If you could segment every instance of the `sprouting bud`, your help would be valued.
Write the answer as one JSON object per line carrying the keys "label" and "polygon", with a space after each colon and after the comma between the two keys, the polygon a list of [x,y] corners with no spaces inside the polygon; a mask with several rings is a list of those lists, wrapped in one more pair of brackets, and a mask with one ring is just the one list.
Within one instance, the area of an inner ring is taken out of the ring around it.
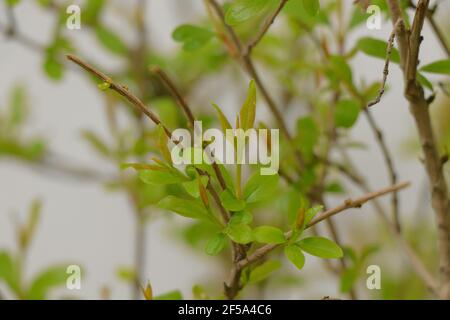
{"label": "sprouting bud", "polygon": [[296,223],[296,229],[298,229],[302,228],[305,220],[305,209],[302,205],[298,210],[297,212]]}
{"label": "sprouting bud", "polygon": [[142,292],[144,296],[145,300],[151,300],[153,299],[153,295],[152,288],[150,282],[148,282],[146,287],[141,287]]}

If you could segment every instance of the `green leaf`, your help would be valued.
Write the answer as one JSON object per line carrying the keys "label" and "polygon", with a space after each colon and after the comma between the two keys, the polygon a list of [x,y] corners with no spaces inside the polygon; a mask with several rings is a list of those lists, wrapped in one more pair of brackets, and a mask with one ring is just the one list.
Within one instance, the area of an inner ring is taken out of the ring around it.
{"label": "green leaf", "polygon": [[225,235],[222,233],[217,233],[213,238],[209,240],[206,246],[205,251],[208,255],[215,256],[217,255],[223,250],[227,243],[227,239]]}
{"label": "green leaf", "polygon": [[[384,60],[386,60],[387,56],[387,51],[388,43],[383,40],[373,38],[369,37],[364,37],[359,39],[356,45],[356,48],[367,55]],[[396,48],[392,48],[390,61],[395,62],[393,63],[400,64],[400,56],[398,51]]]}
{"label": "green leaf", "polygon": [[13,88],[11,95],[10,108],[10,121],[13,126],[17,126],[21,124],[25,121],[27,114],[27,102],[25,88],[21,86],[17,86]]}
{"label": "green leaf", "polygon": [[353,288],[356,281],[358,277],[358,272],[356,268],[349,268],[344,271],[344,272],[341,277],[340,282],[340,291],[344,293],[348,292]]}
{"label": "green leaf", "polygon": [[281,262],[276,260],[270,260],[257,267],[252,270],[248,281],[249,284],[254,284],[262,281],[269,277],[271,274],[281,268]]}
{"label": "green leaf", "polygon": [[286,240],[283,231],[275,227],[269,226],[261,226],[256,228],[253,231],[253,236],[255,240],[261,243],[274,244],[281,244],[285,242],[286,242]]}
{"label": "green leaf", "polygon": [[334,242],[328,239],[321,237],[310,237],[300,240],[298,243],[302,250],[312,255],[323,258],[340,258],[343,256],[343,252],[341,248]]}
{"label": "green leaf", "polygon": [[306,157],[310,157],[313,153],[314,148],[318,141],[319,137],[319,130],[315,121],[310,115],[306,117],[300,118],[297,122],[297,142],[299,147],[302,152]]}
{"label": "green leaf", "polygon": [[227,129],[232,129],[232,127],[225,115],[224,115],[222,111],[215,103],[212,104],[218,114],[220,123],[222,128],[222,130],[225,134]]}
{"label": "green leaf", "polygon": [[303,253],[300,247],[299,246],[294,244],[295,245],[290,245],[285,247],[284,252],[286,257],[300,270],[304,267],[305,262],[305,258]]}
{"label": "green leaf", "polygon": [[222,192],[220,196],[221,202],[225,209],[235,212],[237,211],[241,211],[245,208],[246,204],[244,200],[238,199],[235,196],[231,191],[227,189]]}
{"label": "green leaf", "polygon": [[13,258],[8,252],[4,251],[0,251],[0,281],[3,280],[7,284],[13,292],[17,293],[20,291],[19,278],[20,278],[19,273],[19,267],[16,263]]}
{"label": "green leaf", "polygon": [[237,25],[261,14],[267,7],[270,3],[270,0],[235,0],[229,7],[226,13],[225,20],[228,25],[233,26]]}
{"label": "green leaf", "polygon": [[436,61],[430,64],[423,66],[423,67],[419,69],[424,72],[431,73],[439,74],[450,75],[450,59],[448,59],[444,60]]}
{"label": "green leaf", "polygon": [[98,40],[103,46],[103,47],[107,49],[112,53],[122,56],[126,54],[128,51],[127,47],[119,36],[111,30],[101,25],[97,25],[95,29],[95,33]]}
{"label": "green leaf", "polygon": [[64,74],[64,69],[62,64],[52,56],[48,56],[45,61],[44,64],[44,70],[48,77],[49,77],[53,80],[61,80]]}
{"label": "green leaf", "polygon": [[316,16],[319,12],[320,8],[320,4],[319,0],[303,0],[303,5],[307,13],[311,16]]}
{"label": "green leaf", "polygon": [[431,91],[434,91],[434,87],[430,80],[425,77],[424,75],[419,72],[417,74],[417,81],[423,86]]}
{"label": "green leaf", "polygon": [[181,292],[178,290],[175,290],[168,292],[154,297],[153,300],[183,300],[183,296]]}
{"label": "green leaf", "polygon": [[230,238],[232,240],[235,242],[242,244],[247,244],[253,241],[253,237],[252,230],[248,225],[242,224],[229,224],[225,230],[225,232]]}
{"label": "green leaf", "polygon": [[246,100],[243,105],[240,112],[240,128],[245,130],[253,128],[255,120],[256,110],[256,86],[254,80],[252,80],[249,85],[247,96]]}
{"label": "green leaf", "polygon": [[311,208],[309,208],[306,212],[304,225],[308,225],[311,221],[317,214],[323,210],[323,206],[322,205],[318,205]]}
{"label": "green leaf", "polygon": [[161,185],[176,184],[186,182],[188,179],[181,174],[178,174],[172,170],[164,167],[157,167],[156,166],[157,170],[143,170],[139,172],[139,177],[141,181],[147,184]]}
{"label": "green leaf", "polygon": [[329,58],[330,68],[333,73],[333,76],[337,77],[337,80],[343,81],[347,83],[348,84],[352,84],[353,82],[353,78],[352,71],[349,65],[344,57],[340,56],[332,56]]}
{"label": "green leaf", "polygon": [[187,51],[192,51],[200,48],[207,44],[211,39],[214,35],[214,33],[204,28],[192,25],[185,24],[180,26],[176,28],[172,34],[173,39],[178,42],[183,43],[183,49]]}
{"label": "green leaf", "polygon": [[43,300],[47,298],[50,290],[56,287],[64,285],[66,282],[68,275],[66,272],[67,266],[56,266],[48,269],[38,275],[33,281],[27,294],[27,298],[31,300]]}
{"label": "green leaf", "polygon": [[271,198],[275,193],[277,189],[279,180],[279,175],[271,175],[267,176],[261,175],[257,171],[248,181],[245,186],[243,192],[243,196],[247,204],[260,202]]}
{"label": "green leaf", "polygon": [[239,211],[241,212],[237,212],[233,213],[231,218],[229,222],[230,225],[233,224],[235,225],[244,224],[248,225],[249,224],[253,221],[253,217],[251,213],[247,211]]}
{"label": "green leaf", "polygon": [[[185,182],[183,183],[182,184],[184,188],[188,194],[195,198],[199,198],[200,196],[199,183],[196,177],[194,180]],[[200,178],[203,186],[206,187],[208,183],[209,178],[207,176],[203,176]]]}
{"label": "green leaf", "polygon": [[169,195],[161,200],[158,204],[159,208],[168,210],[176,213],[187,218],[206,220],[210,220],[212,219],[208,212],[201,202],[193,200],[177,198],[177,197]]}
{"label": "green leaf", "polygon": [[335,123],[337,127],[347,128],[351,128],[355,124],[358,119],[360,111],[360,106],[356,101],[352,100],[341,100],[336,106],[334,117],[335,119]]}

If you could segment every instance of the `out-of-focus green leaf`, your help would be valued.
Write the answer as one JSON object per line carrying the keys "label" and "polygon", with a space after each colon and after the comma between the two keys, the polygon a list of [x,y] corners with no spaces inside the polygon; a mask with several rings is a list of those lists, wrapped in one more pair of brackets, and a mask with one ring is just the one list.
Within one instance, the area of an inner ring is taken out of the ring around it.
{"label": "out-of-focus green leaf", "polygon": [[243,105],[240,112],[240,128],[245,130],[253,128],[255,120],[256,110],[256,83],[252,80],[249,85],[247,96],[246,100]]}
{"label": "out-of-focus green leaf", "polygon": [[232,127],[228,120],[225,116],[222,111],[217,105],[213,103],[213,107],[214,107],[219,117],[219,119],[222,129],[222,130],[225,134],[227,129],[232,129]]}
{"label": "out-of-focus green leaf", "polygon": [[13,292],[18,293],[20,290],[19,277],[20,279],[19,271],[19,267],[16,263],[11,255],[6,251],[0,251],[0,281],[4,281],[10,288]]}
{"label": "out-of-focus green leaf", "polygon": [[121,56],[125,55],[128,51],[127,47],[120,37],[116,33],[102,25],[98,25],[95,29],[95,33],[98,40],[103,46],[106,49],[113,53]]}
{"label": "out-of-focus green leaf", "polygon": [[217,255],[223,250],[227,243],[227,239],[225,235],[222,233],[217,233],[213,238],[209,240],[206,246],[205,251],[208,255],[215,256]]}
{"label": "out-of-focus green leaf", "polygon": [[[195,179],[191,181],[183,182],[182,184],[184,188],[188,194],[195,198],[199,198],[200,196],[199,184],[197,178],[195,178]],[[204,187],[206,187],[208,183],[209,178],[207,176],[203,176],[199,179],[201,179],[201,183],[202,183]]]}
{"label": "out-of-focus green leaf", "polygon": [[309,158],[313,153],[314,148],[318,141],[319,137],[319,130],[315,121],[311,116],[309,116],[300,118],[297,122],[297,140],[298,146],[302,152],[305,157]]}
{"label": "out-of-focus green leaf", "polygon": [[50,291],[56,287],[61,286],[65,284],[68,276],[66,270],[67,266],[56,266],[48,269],[39,274],[33,281],[27,294],[27,298],[31,300],[42,300],[47,298]]}
{"label": "out-of-focus green leaf", "polygon": [[139,172],[139,177],[141,181],[147,184],[164,185],[171,184],[175,184],[182,183],[188,181],[188,179],[180,173],[178,174],[174,171],[175,169],[171,170],[165,167],[157,167],[157,170],[144,170]]}
{"label": "out-of-focus green leaf", "polygon": [[228,25],[234,26],[246,21],[261,14],[267,7],[270,3],[270,0],[234,0],[226,12],[225,20]]}
{"label": "out-of-focus green leaf", "polygon": [[344,293],[349,292],[353,287],[358,277],[358,270],[355,268],[347,268],[343,273],[340,280],[340,291]]}
{"label": "out-of-focus green leaf", "polygon": [[250,224],[253,220],[253,215],[248,211],[245,210],[243,211],[233,213],[231,218],[229,222],[229,224],[239,225],[240,224]]}
{"label": "out-of-focus green leaf", "polygon": [[336,126],[344,128],[351,128],[355,124],[358,119],[360,111],[360,105],[356,101],[347,99],[346,100],[342,100],[338,102],[335,109],[335,113],[334,117]]}
{"label": "out-of-focus green leaf", "polygon": [[154,297],[153,299],[156,300],[183,300],[183,296],[181,292],[178,290],[174,290]]}
{"label": "out-of-focus green leaf", "polygon": [[255,268],[251,271],[250,276],[248,282],[250,284],[254,284],[262,281],[266,279],[273,273],[281,268],[281,262],[276,260],[270,260]]}
{"label": "out-of-focus green leaf", "polygon": [[183,43],[183,49],[189,51],[195,50],[200,48],[207,44],[213,37],[214,33],[204,28],[192,25],[186,25],[182,25],[176,28],[172,35],[172,36],[175,41]]}
{"label": "out-of-focus green leaf", "polygon": [[319,0],[301,0],[303,1],[303,5],[307,13],[311,16],[316,16],[318,13],[320,9],[320,4]]}

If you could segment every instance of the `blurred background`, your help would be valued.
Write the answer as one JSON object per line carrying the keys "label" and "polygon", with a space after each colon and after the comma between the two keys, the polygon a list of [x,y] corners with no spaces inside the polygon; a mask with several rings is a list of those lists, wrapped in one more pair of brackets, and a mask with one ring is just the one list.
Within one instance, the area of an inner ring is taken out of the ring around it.
{"label": "blurred background", "polygon": [[[0,37],[0,111],[7,110],[13,88],[20,86],[26,91],[29,118],[22,135],[42,138],[52,153],[52,161],[64,168],[90,170],[74,176],[54,169],[51,163],[35,164],[9,157],[0,157],[0,247],[13,251],[16,246],[16,222],[25,220],[30,203],[37,198],[43,201],[42,216],[27,258],[25,274],[28,279],[49,265],[64,263],[81,265],[83,269],[82,289],[76,292],[58,288],[50,297],[73,296],[89,299],[107,298],[126,299],[132,297],[132,290],[126,280],[126,271],[134,265],[135,255],[136,224],[129,198],[121,192],[113,192],[97,179],[117,175],[117,166],[98,155],[81,136],[88,129],[108,143],[112,142],[105,113],[105,97],[81,69],[69,65],[62,80],[54,82],[43,70],[44,55],[38,45],[46,46],[54,39],[58,15],[30,0],[23,0],[13,9],[18,32],[38,46],[27,45],[3,32]],[[218,260],[192,248],[182,240],[179,227],[190,224],[183,219],[151,209],[145,227],[145,264],[142,281],[150,280],[155,294],[179,289],[187,299],[192,297],[192,286],[197,283],[217,291],[227,272]],[[373,114],[382,128],[389,148],[392,152],[400,181],[412,181],[412,187],[400,193],[402,219],[406,225],[433,225],[433,215],[430,209],[425,174],[419,158],[415,127],[403,95],[402,77],[398,67],[392,65],[388,83],[389,89],[381,103],[373,108]],[[222,67],[217,71],[196,75],[193,66],[178,58],[178,65],[171,70],[196,112],[210,108],[210,101],[216,101],[230,118],[238,111],[249,79],[235,67]],[[172,31],[181,24],[205,20],[205,9],[202,0],[148,0],[143,13],[146,27],[145,42],[154,60],[167,58],[167,65],[180,53],[182,47],[171,38]],[[318,299],[324,296],[342,297],[336,279],[329,275],[319,262],[311,258],[302,272],[295,272],[291,266],[283,267],[282,274],[295,274],[296,285],[272,286],[262,297],[285,299]],[[374,190],[389,185],[382,156],[364,117],[360,117],[358,123],[350,132],[351,140],[365,145],[350,151],[351,158]],[[122,56],[111,54],[100,45],[90,27],[82,24],[82,30],[64,30],[65,35],[77,50],[77,54],[105,71],[119,73],[128,63]],[[336,219],[345,242],[371,244],[385,237],[371,206],[367,205],[360,210],[350,210]],[[106,9],[102,14],[102,22],[119,35],[128,46],[136,46],[140,41],[133,24],[137,16],[138,0],[122,1],[108,0]],[[381,250],[369,262],[380,266],[386,281],[391,278],[401,281],[401,276],[408,268],[408,261],[395,250]],[[384,62],[358,53],[352,63],[356,79],[366,79],[367,83],[381,79]],[[426,24],[421,59],[424,63],[446,58],[445,53]],[[348,39],[349,46],[363,35],[386,40],[391,32],[391,23],[383,20],[381,30],[368,30],[363,23]],[[303,104],[297,101],[283,113],[288,121],[302,113]],[[443,1],[437,16],[439,23],[448,30],[445,19],[450,9],[450,3]],[[280,101],[280,84],[263,71],[264,79]],[[4,27],[9,23],[6,5],[3,0],[0,4],[0,25]],[[258,102],[258,120],[271,119],[261,98]],[[366,290],[363,279],[360,283],[362,297],[388,297]],[[362,192],[345,183],[346,196],[357,196]],[[433,109],[449,103],[439,92]],[[119,111],[119,123],[124,124],[129,120],[130,113]],[[283,21],[274,25],[272,33],[284,33]],[[338,194],[328,200],[330,206],[343,200]],[[423,251],[435,251],[434,242],[428,241]],[[351,13],[351,0],[345,2],[346,14]],[[428,233],[415,234],[417,242]],[[6,287],[0,283],[0,288],[8,298]],[[448,114],[437,118],[449,122]],[[388,239],[382,246],[393,246]],[[83,1],[73,1],[69,3],[83,5]],[[147,73],[145,60],[141,70]],[[65,1],[57,2],[61,6],[67,5]]]}

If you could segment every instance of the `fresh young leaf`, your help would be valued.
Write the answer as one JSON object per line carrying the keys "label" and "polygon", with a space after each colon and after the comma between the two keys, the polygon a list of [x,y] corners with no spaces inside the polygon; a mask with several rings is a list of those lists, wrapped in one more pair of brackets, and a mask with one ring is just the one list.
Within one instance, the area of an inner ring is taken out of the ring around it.
{"label": "fresh young leaf", "polygon": [[347,268],[343,273],[340,280],[340,291],[344,293],[348,292],[353,288],[356,281],[358,277],[358,273],[356,268]]}
{"label": "fresh young leaf", "polygon": [[68,276],[66,272],[67,266],[56,266],[46,270],[38,275],[33,281],[27,294],[27,298],[31,300],[43,300],[47,298],[50,291],[56,287],[61,286],[65,284]]}
{"label": "fresh young leaf", "polygon": [[422,73],[418,72],[417,75],[417,79],[420,84],[431,91],[434,91],[434,87],[430,80],[423,75]]}
{"label": "fresh young leaf", "polygon": [[302,250],[312,255],[323,258],[340,258],[343,256],[343,252],[341,248],[334,242],[328,239],[321,237],[310,237],[300,240],[298,243]]}
{"label": "fresh young leaf", "polygon": [[339,81],[343,81],[348,84],[352,84],[353,82],[353,78],[352,71],[349,65],[344,57],[334,55],[336,56],[331,56],[329,59],[330,66],[330,70],[333,72],[333,76],[335,76]]}
{"label": "fresh young leaf", "polygon": [[253,231],[253,236],[255,240],[261,243],[274,244],[281,244],[285,242],[286,242],[286,240],[283,231],[275,227],[269,226],[261,226],[256,228]]}
{"label": "fresh young leaf", "polygon": [[177,198],[177,197],[169,195],[163,199],[157,204],[159,208],[168,210],[176,213],[180,215],[188,218],[206,220],[211,220],[211,217],[206,209],[201,202],[193,200]]}
{"label": "fresh young leaf", "polygon": [[256,110],[256,85],[253,79],[249,85],[247,96],[246,100],[243,105],[240,112],[240,127],[245,130],[253,128],[255,120]]}
{"label": "fresh young leaf", "polygon": [[335,123],[337,127],[347,128],[351,128],[355,124],[358,119],[360,111],[360,106],[356,101],[352,100],[341,100],[336,106],[334,118],[335,118]]}
{"label": "fresh young leaf", "polygon": [[322,205],[318,205],[308,209],[306,212],[305,220],[304,225],[308,225],[311,220],[317,215],[317,213],[321,212],[323,210],[323,206]]}
{"label": "fresh young leaf", "polygon": [[178,290],[174,290],[154,297],[153,299],[156,300],[183,300],[183,296],[181,292]]}
{"label": "fresh young leaf", "polygon": [[4,251],[0,251],[0,281],[4,281],[10,288],[13,292],[18,293],[20,289],[19,278],[19,266],[15,262],[12,256],[8,252]]}
{"label": "fresh young leaf", "polygon": [[233,193],[229,190],[227,189],[222,192],[220,196],[221,202],[225,209],[226,209],[233,212],[240,211],[244,210],[246,204],[244,200],[237,199]]}
{"label": "fresh young leaf", "polygon": [[217,255],[223,250],[227,243],[227,239],[225,235],[222,233],[217,233],[213,238],[209,240],[206,246],[205,251],[208,255],[215,256]]}
{"label": "fresh young leaf", "polygon": [[226,13],[225,20],[228,25],[233,26],[237,25],[250,19],[262,13],[270,3],[270,0],[235,0],[229,7]]}
{"label": "fresh young leaf", "polygon": [[436,61],[430,64],[423,66],[423,67],[419,69],[423,72],[438,74],[450,75],[450,59],[448,59],[444,60]]}
{"label": "fresh young leaf", "polygon": [[128,50],[126,45],[118,35],[111,30],[101,25],[97,25],[95,29],[95,33],[98,40],[102,45],[112,53],[122,56],[126,54]]}
{"label": "fresh young leaf", "polygon": [[[195,178],[195,179],[191,181],[183,182],[182,184],[184,188],[188,194],[195,198],[199,198],[200,196],[199,184],[197,178]],[[202,176],[201,178],[200,176],[201,183],[206,187],[208,183],[209,178],[206,176]]]}
{"label": "fresh young leaf", "polygon": [[148,282],[145,288],[142,287],[141,290],[146,301],[147,300],[153,300],[153,293],[152,288],[150,283]]}
{"label": "fresh young leaf", "polygon": [[219,117],[219,119],[222,129],[222,130],[225,134],[227,129],[232,129],[232,127],[228,120],[225,116],[222,111],[217,105],[213,103],[213,107],[214,107]]}
{"label": "fresh young leaf", "polygon": [[309,116],[300,118],[297,122],[297,143],[300,149],[305,156],[309,158],[312,154],[315,146],[319,138],[319,130],[315,121],[311,116]]}
{"label": "fresh young leaf", "polygon": [[242,224],[234,225],[236,224],[229,224],[225,230],[225,232],[230,238],[232,240],[235,242],[242,244],[247,244],[253,241],[253,237],[252,230],[248,225]]}
{"label": "fresh young leaf", "polygon": [[207,44],[214,35],[214,33],[206,29],[197,26],[191,25],[182,25],[176,28],[172,35],[172,36],[175,41],[183,43],[183,49],[187,51],[192,51],[200,48]]}
{"label": "fresh young leaf", "polygon": [[239,211],[241,212],[237,212],[233,213],[231,218],[229,222],[230,226],[232,224],[236,225],[243,224],[249,225],[253,220],[253,217],[251,213],[247,211]]}
{"label": "fresh young leaf", "polygon": [[250,276],[248,282],[250,284],[254,284],[262,281],[269,277],[271,274],[281,268],[281,262],[276,260],[269,260],[251,271]]}
{"label": "fresh young leaf", "polygon": [[279,176],[277,175],[271,175],[267,176],[261,175],[257,171],[248,181],[245,186],[243,192],[243,196],[247,204],[255,203],[263,201],[268,199],[273,196],[276,191],[278,186]]}
{"label": "fresh young leaf", "polygon": [[286,257],[300,270],[304,267],[305,262],[305,258],[303,253],[300,247],[299,246],[294,244],[295,245],[289,245],[285,247],[284,252]]}

